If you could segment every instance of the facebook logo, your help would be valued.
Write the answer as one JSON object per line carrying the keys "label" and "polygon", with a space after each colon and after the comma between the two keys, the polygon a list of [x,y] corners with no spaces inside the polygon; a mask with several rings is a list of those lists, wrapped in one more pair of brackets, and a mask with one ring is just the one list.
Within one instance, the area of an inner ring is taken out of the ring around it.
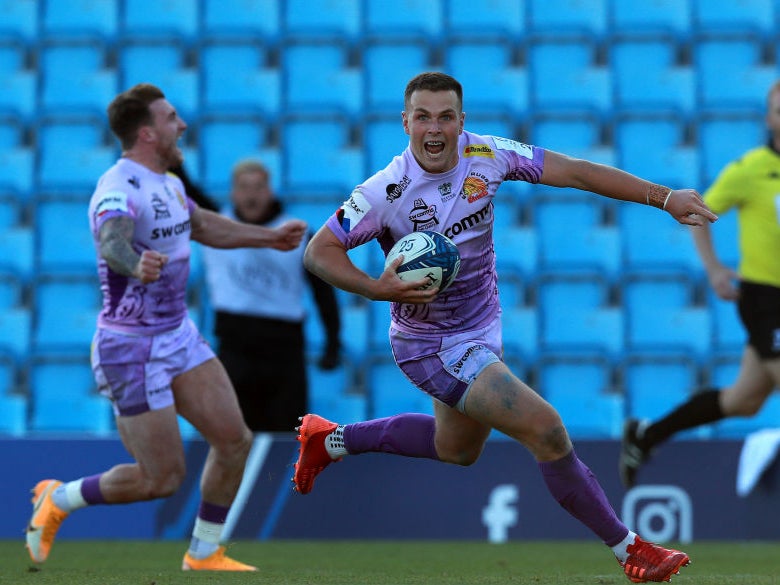
{"label": "facebook logo", "polygon": [[518,513],[516,505],[519,495],[518,489],[515,485],[503,484],[495,487],[490,493],[487,504],[482,511],[482,523],[488,530],[488,541],[495,543],[507,542],[508,537],[508,529],[518,524]]}

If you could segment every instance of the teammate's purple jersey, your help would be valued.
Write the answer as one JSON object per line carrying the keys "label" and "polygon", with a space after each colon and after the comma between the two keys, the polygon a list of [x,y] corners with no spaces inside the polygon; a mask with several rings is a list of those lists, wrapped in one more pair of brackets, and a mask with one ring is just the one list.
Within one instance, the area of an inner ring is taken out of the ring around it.
{"label": "teammate's purple jersey", "polygon": [[100,228],[106,220],[121,215],[131,216],[135,223],[132,246],[139,255],[147,248],[168,255],[168,262],[163,268],[159,280],[145,285],[135,278],[124,276],[112,271],[98,252],[98,270],[103,296],[103,307],[98,319],[98,326],[125,332],[151,335],[176,328],[187,315],[186,288],[189,272],[191,223],[189,214],[196,205],[186,196],[182,181],[172,173],[158,174],[131,160],[122,158],[100,178],[89,205],[89,219],[95,245],[98,250]]}
{"label": "teammate's purple jersey", "polygon": [[544,161],[544,149],[504,138],[478,135],[464,131],[459,138],[459,162],[454,169],[444,173],[427,173],[419,165],[408,147],[385,168],[357,187],[348,199],[326,224],[349,250],[376,238],[386,255],[395,242],[412,231],[430,230],[440,232],[452,239],[459,249],[461,262],[459,274],[450,286],[431,303],[423,305],[392,303],[391,314],[393,325],[400,330],[423,335],[436,335],[476,329],[489,323],[499,312],[496,268],[493,244],[494,194],[504,180],[519,180],[536,183],[540,180]]}

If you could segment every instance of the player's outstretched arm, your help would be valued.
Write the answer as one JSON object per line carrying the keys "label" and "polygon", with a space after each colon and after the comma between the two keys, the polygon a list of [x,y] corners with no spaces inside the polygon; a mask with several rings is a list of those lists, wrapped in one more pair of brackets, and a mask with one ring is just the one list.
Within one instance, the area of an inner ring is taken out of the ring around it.
{"label": "player's outstretched arm", "polygon": [[291,220],[275,228],[270,228],[263,226],[238,222],[212,211],[197,207],[191,214],[192,239],[208,246],[216,248],[267,247],[285,251],[297,248],[300,244],[307,229],[307,224],[301,220]]}

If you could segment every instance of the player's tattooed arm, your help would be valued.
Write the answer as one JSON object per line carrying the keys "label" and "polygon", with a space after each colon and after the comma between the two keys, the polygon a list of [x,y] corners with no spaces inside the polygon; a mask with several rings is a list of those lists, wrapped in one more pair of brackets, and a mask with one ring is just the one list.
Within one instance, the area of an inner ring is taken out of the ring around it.
{"label": "player's tattooed arm", "polygon": [[131,244],[134,231],[134,220],[128,216],[118,216],[109,219],[101,226],[99,237],[100,253],[114,272],[127,276],[135,276],[134,271],[139,263],[140,255],[134,251]]}

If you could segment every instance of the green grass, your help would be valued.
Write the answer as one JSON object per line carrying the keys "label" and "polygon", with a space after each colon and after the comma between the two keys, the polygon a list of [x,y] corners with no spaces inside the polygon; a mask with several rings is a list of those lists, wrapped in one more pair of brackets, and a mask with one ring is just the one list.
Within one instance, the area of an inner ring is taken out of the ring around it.
{"label": "green grass", "polygon": [[[606,548],[595,542],[515,542],[499,545],[477,542],[449,541],[378,541],[362,542],[280,541],[260,542],[240,541],[230,546],[230,553],[237,559],[258,565],[261,570],[256,574],[183,573],[179,568],[186,542],[114,541],[63,541],[56,544],[47,563],[41,568],[33,567],[21,541],[0,541],[0,583],[18,585],[119,585],[249,584],[298,585],[484,585],[527,584],[532,585],[629,584]],[[780,585],[780,543],[717,543],[705,542],[684,547],[694,562],[672,581],[677,585]]]}

